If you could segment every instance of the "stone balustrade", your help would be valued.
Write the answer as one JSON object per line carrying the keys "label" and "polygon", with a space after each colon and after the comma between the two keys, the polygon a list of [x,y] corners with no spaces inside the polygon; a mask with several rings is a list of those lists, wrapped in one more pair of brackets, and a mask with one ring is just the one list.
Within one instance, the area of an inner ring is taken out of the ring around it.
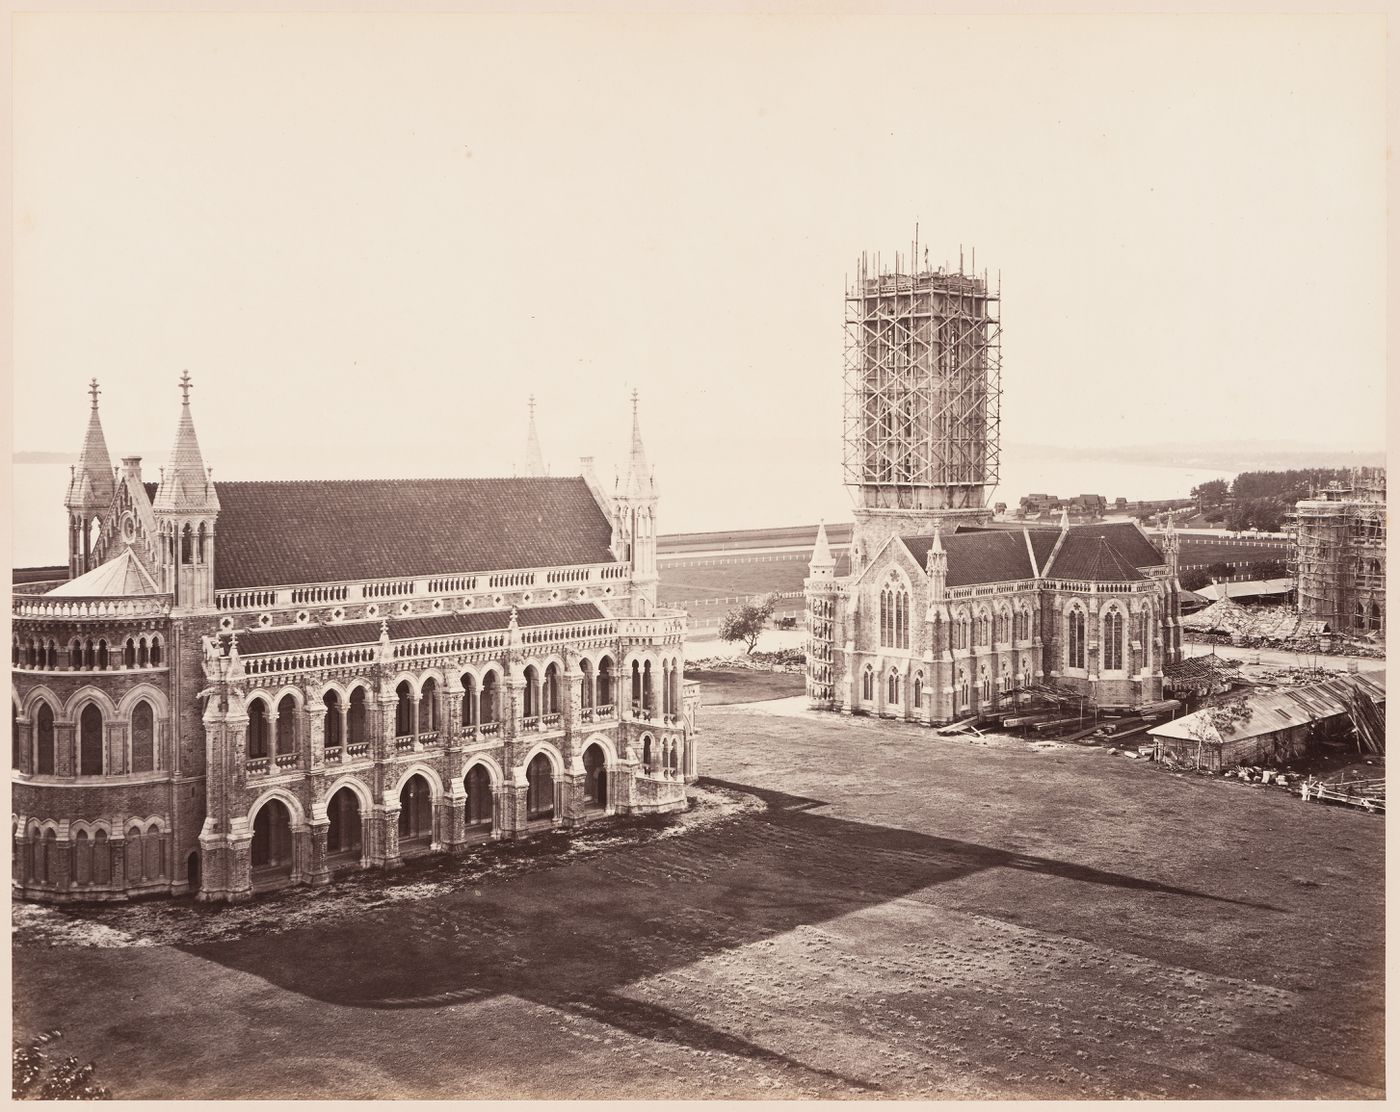
{"label": "stone balustrade", "polygon": [[54,598],[47,596],[15,596],[12,605],[12,616],[19,618],[38,618],[51,620],[118,619],[161,617],[169,615],[173,597],[169,595],[141,596],[88,598],[78,597]]}
{"label": "stone balustrade", "polygon": [[451,573],[423,577],[328,584],[308,584],[270,588],[231,589],[216,592],[216,605],[221,611],[266,610],[305,605],[403,599],[424,599],[448,595],[461,595],[475,592],[623,581],[631,577],[630,563],[607,563],[559,568],[507,569],[478,573]]}

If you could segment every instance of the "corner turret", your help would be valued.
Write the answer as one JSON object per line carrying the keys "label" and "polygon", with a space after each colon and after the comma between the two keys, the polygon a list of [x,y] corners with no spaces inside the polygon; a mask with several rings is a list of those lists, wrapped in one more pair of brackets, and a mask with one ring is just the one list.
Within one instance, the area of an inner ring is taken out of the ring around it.
{"label": "corner turret", "polygon": [[633,604],[634,615],[650,614],[655,608],[658,576],[656,560],[656,531],[655,518],[657,493],[653,475],[648,464],[641,436],[638,409],[638,392],[634,390],[632,396],[633,420],[628,472],[614,503],[614,551],[618,558],[629,561],[632,566]]}
{"label": "corner turret", "polygon": [[204,466],[191,415],[189,396],[191,381],[186,370],[180,380],[183,399],[174,446],[152,506],[157,525],[160,582],[163,591],[174,593],[174,607],[186,610],[208,609],[214,606],[215,527],[220,507],[211,476]]}
{"label": "corner turret", "polygon": [[72,470],[65,501],[69,516],[69,576],[74,579],[101,564],[110,525],[108,519],[115,491],[114,471],[98,412],[99,382],[94,378],[90,382],[91,412],[83,444],[77,461]]}

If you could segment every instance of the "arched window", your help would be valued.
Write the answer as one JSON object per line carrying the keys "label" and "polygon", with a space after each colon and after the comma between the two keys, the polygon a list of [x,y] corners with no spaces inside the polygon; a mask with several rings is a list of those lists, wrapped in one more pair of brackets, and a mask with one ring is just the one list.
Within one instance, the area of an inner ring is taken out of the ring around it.
{"label": "arched window", "polygon": [[423,843],[431,841],[433,832],[432,797],[431,787],[423,776],[415,774],[404,785],[400,793],[400,808],[398,820],[398,829],[401,847],[407,843]]}
{"label": "arched window", "polygon": [[1068,618],[1067,653],[1068,657],[1068,667],[1079,669],[1085,668],[1085,616],[1083,611],[1078,609],[1071,609]]}
{"label": "arched window", "polygon": [[465,777],[466,801],[466,821],[468,826],[491,826],[493,819],[493,796],[489,772],[485,766],[479,763],[472,766]]}
{"label": "arched window", "polygon": [[328,855],[347,854],[359,854],[362,847],[362,832],[360,799],[352,789],[345,786],[336,792],[327,805],[329,824],[327,832],[327,851]]}
{"label": "arched window", "polygon": [[899,678],[898,674],[892,671],[888,676],[887,685],[887,701],[892,704],[897,704],[899,701]]}
{"label": "arched window", "polygon": [[87,885],[92,883],[92,859],[91,844],[86,831],[79,831],[73,843],[73,850],[75,881],[80,885]]}
{"label": "arched window", "polygon": [[197,537],[197,559],[199,564],[206,564],[206,552],[207,528],[205,523],[201,522],[199,526]]}
{"label": "arched window", "polygon": [[594,743],[585,751],[583,759],[584,771],[583,800],[585,807],[598,808],[605,808],[607,804],[607,780],[606,757],[601,747]]}
{"label": "arched window", "polygon": [[49,640],[47,645],[45,666],[52,671],[58,668],[58,652],[57,647],[54,641]]}
{"label": "arched window", "polygon": [[559,670],[557,664],[551,662],[546,668],[544,678],[544,685],[542,703],[542,713],[552,714],[559,713]]}
{"label": "arched window", "polygon": [[1383,625],[1383,611],[1378,603],[1372,602],[1370,610],[1370,628],[1373,630],[1380,630]]}
{"label": "arched window", "polygon": [[80,752],[79,775],[102,775],[104,768],[103,718],[100,710],[95,704],[89,704],[83,711],[80,718]]}
{"label": "arched window", "polygon": [[110,845],[106,832],[99,829],[93,836],[92,847],[92,880],[95,885],[107,885],[111,883],[111,860]]}
{"label": "arched window", "polygon": [[348,744],[352,745],[366,743],[368,735],[365,688],[357,686],[350,695],[347,719]]}
{"label": "arched window", "polygon": [[634,711],[640,709],[642,694],[641,670],[639,662],[634,660],[632,665],[631,678],[631,699]]}
{"label": "arched window", "polygon": [[613,664],[610,658],[604,657],[599,661],[598,676],[598,704],[600,706],[612,706],[615,702],[613,686],[614,682]]}
{"label": "arched window", "polygon": [[424,680],[420,695],[418,709],[418,732],[430,732],[438,730],[436,690],[436,682],[434,678],[430,677]]}
{"label": "arched window", "polygon": [[146,700],[140,700],[133,709],[130,722],[131,734],[131,769],[133,773],[154,771],[154,717],[152,708]]}
{"label": "arched window", "polygon": [[539,716],[539,675],[537,669],[532,665],[524,669],[523,712],[525,718],[533,718]]}
{"label": "arched window", "polygon": [[149,651],[146,639],[143,637],[139,639],[137,650],[137,662],[138,666],[143,667],[147,666],[149,662]]}
{"label": "arched window", "polygon": [[270,735],[266,701],[260,699],[249,700],[247,707],[249,720],[247,730],[247,750],[249,759],[267,758],[270,754]]}
{"label": "arched window", "polygon": [[482,679],[481,706],[481,718],[483,724],[497,722],[499,718],[498,680],[495,671],[490,671]]}
{"label": "arched window", "polygon": [[75,638],[70,644],[69,649],[69,668],[73,670],[80,670],[83,666],[83,655],[81,642]]}
{"label": "arched window", "polygon": [[193,564],[193,531],[191,526],[187,523],[182,530],[181,539],[181,563],[187,565]]}
{"label": "arched window", "polygon": [[251,851],[251,864],[255,873],[265,876],[288,875],[292,869],[293,857],[293,843],[290,814],[286,806],[278,799],[269,799],[258,811],[254,818]]}
{"label": "arched window", "polygon": [[527,819],[532,820],[551,818],[554,813],[554,783],[553,766],[549,758],[541,752],[531,760],[527,768]]}
{"label": "arched window", "polygon": [[914,708],[918,709],[922,707],[923,689],[923,672],[918,672],[914,678],[912,690],[912,697],[911,701]]}
{"label": "arched window", "polygon": [[979,697],[980,702],[984,704],[990,704],[992,696],[992,684],[991,679],[985,668],[980,670],[979,679],[979,686],[980,690]]}
{"label": "arched window", "polygon": [[1123,617],[1121,611],[1112,608],[1103,617],[1103,665],[1106,670],[1121,670],[1123,666]]}
{"label": "arched window", "polygon": [[107,643],[105,639],[98,642],[96,661],[96,665],[98,669],[104,670],[109,667],[109,653]]}
{"label": "arched window", "polygon": [[471,673],[465,673],[461,677],[462,694],[460,704],[460,720],[463,728],[471,728],[477,726],[477,681]]}
{"label": "arched window", "polygon": [[279,756],[296,752],[296,700],[289,694],[283,697],[278,704],[276,730],[276,751]]}
{"label": "arched window", "polygon": [[399,683],[396,689],[397,701],[395,719],[395,736],[400,737],[412,736],[414,732],[414,704],[412,688],[408,681],[404,680]]}
{"label": "arched window", "polygon": [[655,710],[654,697],[654,687],[652,662],[648,659],[643,666],[642,677],[642,703],[645,710],[649,712]]}
{"label": "arched window", "polygon": [[123,666],[127,668],[132,668],[136,666],[136,648],[133,639],[128,638],[123,649],[122,660],[123,658]]}
{"label": "arched window", "polygon": [[323,698],[324,709],[323,728],[323,741],[325,749],[329,750],[341,748],[343,743],[342,731],[341,706],[338,694],[334,690],[326,692]]}
{"label": "arched window", "polygon": [[40,703],[36,723],[36,749],[35,772],[41,775],[55,775],[55,759],[54,714],[47,703]]}
{"label": "arched window", "polygon": [[156,637],[152,639],[150,650],[150,662],[152,667],[160,667],[162,658],[162,651],[160,639]]}
{"label": "arched window", "polygon": [[864,701],[871,702],[874,698],[874,675],[872,667],[867,666],[863,672],[862,681],[862,694]]}
{"label": "arched window", "polygon": [[960,669],[958,675],[959,708],[966,708],[970,706],[971,697],[970,684],[969,678],[965,670]]}

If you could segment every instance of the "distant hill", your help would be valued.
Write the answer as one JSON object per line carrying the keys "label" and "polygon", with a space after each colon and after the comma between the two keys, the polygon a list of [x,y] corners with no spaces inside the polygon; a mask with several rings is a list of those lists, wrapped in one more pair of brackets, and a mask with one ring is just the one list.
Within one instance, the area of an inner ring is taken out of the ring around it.
{"label": "distant hill", "polygon": [[1259,441],[1255,442],[1192,444],[1162,443],[1120,447],[1100,447],[1088,452],[1081,448],[1044,445],[1017,445],[1050,458],[1093,459],[1142,465],[1156,465],[1229,471],[1296,470],[1315,468],[1383,467],[1387,464],[1384,450],[1304,445],[1289,441]]}
{"label": "distant hill", "polygon": [[12,462],[19,464],[31,463],[36,464],[71,464],[76,462],[78,454],[69,452],[17,451],[12,454]]}

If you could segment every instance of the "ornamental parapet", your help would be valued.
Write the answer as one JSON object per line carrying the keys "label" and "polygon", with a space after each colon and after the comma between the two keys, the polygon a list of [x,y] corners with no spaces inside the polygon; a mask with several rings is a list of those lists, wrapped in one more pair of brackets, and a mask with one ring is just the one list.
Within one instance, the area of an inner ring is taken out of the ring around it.
{"label": "ornamental parapet", "polygon": [[74,620],[103,620],[158,617],[169,616],[172,604],[172,595],[129,597],[66,597],[59,599],[43,596],[14,596],[12,604],[12,617],[67,621]]}
{"label": "ornamental parapet", "polygon": [[321,605],[415,599],[537,587],[545,588],[623,582],[631,578],[631,563],[613,563],[447,574],[397,579],[382,579],[351,582],[226,589],[215,592],[215,605],[221,611],[264,610]]}
{"label": "ornamental parapet", "polygon": [[686,628],[686,612],[682,610],[658,610],[652,615],[644,617],[626,617],[617,619],[618,635],[625,641],[656,644],[680,641],[684,639]]}

